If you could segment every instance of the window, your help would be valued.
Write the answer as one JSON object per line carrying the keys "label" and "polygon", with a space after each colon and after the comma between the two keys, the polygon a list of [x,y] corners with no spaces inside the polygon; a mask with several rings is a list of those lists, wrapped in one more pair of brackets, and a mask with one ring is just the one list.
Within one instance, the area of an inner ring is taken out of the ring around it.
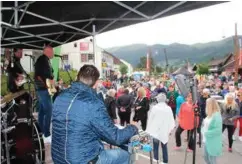
{"label": "window", "polygon": [[88,62],[88,54],[81,54],[81,62]]}
{"label": "window", "polygon": [[68,61],[68,55],[67,54],[63,54],[62,57],[63,60]]}
{"label": "window", "polygon": [[92,54],[88,54],[88,61],[89,61],[94,59],[94,55]]}

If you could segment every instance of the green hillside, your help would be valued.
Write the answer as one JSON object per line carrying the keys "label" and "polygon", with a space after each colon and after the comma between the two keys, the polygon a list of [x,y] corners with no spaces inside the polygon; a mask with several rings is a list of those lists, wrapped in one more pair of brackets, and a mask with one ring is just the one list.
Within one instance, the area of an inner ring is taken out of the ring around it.
{"label": "green hillside", "polygon": [[[189,61],[193,63],[197,63],[209,61],[212,57],[219,58],[223,57],[225,55],[234,51],[233,38],[234,37],[231,37],[218,41],[206,43],[200,43],[192,45],[187,45],[183,44],[175,43],[168,45],[163,45],[159,44],[153,45],[151,47],[152,51],[152,55],[156,63],[164,67],[165,63],[164,48],[166,49],[167,54],[170,66],[171,65],[180,65],[182,64],[184,60],[189,59]],[[133,44],[135,45],[130,45],[126,46],[118,47],[111,48],[106,51],[108,51],[112,53],[119,58],[127,61],[133,65],[135,68],[139,62],[139,58],[143,56],[146,56],[148,49],[148,45],[142,44]],[[239,37],[242,38],[242,36]]]}

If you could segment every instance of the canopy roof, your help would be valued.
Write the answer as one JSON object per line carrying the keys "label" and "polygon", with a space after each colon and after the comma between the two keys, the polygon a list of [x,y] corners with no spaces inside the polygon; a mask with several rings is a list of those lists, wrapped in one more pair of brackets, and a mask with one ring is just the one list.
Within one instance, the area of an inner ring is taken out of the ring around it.
{"label": "canopy roof", "polygon": [[176,14],[220,3],[222,2],[202,1],[197,2],[193,1],[139,1],[125,1],[119,2],[105,1],[101,2],[89,1],[25,1],[18,2],[14,1],[3,1],[1,10],[2,12],[2,20],[1,24],[2,30],[1,47],[16,48],[22,48],[41,49],[45,43],[54,47],[62,44],[98,34],[115,29],[126,26],[159,18]]}

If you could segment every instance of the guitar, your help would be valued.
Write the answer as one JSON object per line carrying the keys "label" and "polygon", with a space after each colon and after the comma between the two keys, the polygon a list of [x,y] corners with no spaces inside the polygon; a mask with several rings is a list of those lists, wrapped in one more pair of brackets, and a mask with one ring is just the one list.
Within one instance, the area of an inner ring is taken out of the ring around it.
{"label": "guitar", "polygon": [[55,84],[54,80],[48,79],[46,79],[46,86],[47,84],[49,94],[52,96],[57,92],[55,85]]}
{"label": "guitar", "polygon": [[26,83],[27,82],[26,77],[24,74],[21,74],[17,73],[18,76],[17,77],[15,80],[15,84],[19,87]]}

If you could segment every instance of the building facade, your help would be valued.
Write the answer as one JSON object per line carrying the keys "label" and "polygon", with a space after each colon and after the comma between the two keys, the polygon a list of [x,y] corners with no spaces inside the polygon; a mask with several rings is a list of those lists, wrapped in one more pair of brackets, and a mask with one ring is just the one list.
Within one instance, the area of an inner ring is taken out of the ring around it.
{"label": "building facade", "polygon": [[[63,68],[68,65],[71,69],[78,70],[84,65],[86,64],[90,64],[95,65],[98,69],[100,73],[100,77],[103,78],[108,78],[112,75],[115,70],[114,58],[113,55],[101,48],[97,46],[94,47],[92,37],[89,37],[84,39],[65,44],[61,46],[61,54],[59,55],[63,56],[63,60],[60,64],[60,68]],[[95,54],[94,56],[94,52],[95,50]]]}

